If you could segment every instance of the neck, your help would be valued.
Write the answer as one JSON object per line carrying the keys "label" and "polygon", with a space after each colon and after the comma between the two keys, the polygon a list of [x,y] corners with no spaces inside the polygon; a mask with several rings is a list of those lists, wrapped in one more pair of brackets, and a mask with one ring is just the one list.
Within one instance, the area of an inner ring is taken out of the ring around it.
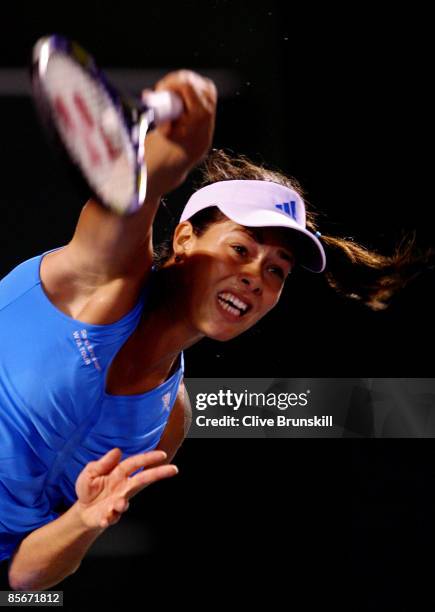
{"label": "neck", "polygon": [[135,334],[137,342],[146,349],[138,354],[143,354],[150,369],[170,369],[179,353],[197,342],[205,336],[190,324],[187,310],[188,306],[188,287],[184,284],[178,269],[173,264],[161,269],[153,275],[149,298],[145,306],[144,312]]}

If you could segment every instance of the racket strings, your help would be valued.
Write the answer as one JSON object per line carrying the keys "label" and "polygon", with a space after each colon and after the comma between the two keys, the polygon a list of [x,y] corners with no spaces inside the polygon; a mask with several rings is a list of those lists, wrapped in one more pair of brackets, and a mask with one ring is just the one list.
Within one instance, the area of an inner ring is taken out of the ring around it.
{"label": "racket strings", "polygon": [[95,192],[105,201],[110,201],[113,207],[121,212],[125,211],[130,205],[136,191],[136,166],[135,153],[126,127],[114,103],[103,86],[94,79],[79,65],[64,54],[58,53],[50,57],[45,75],[44,85],[58,133],[71,156],[82,172]]}

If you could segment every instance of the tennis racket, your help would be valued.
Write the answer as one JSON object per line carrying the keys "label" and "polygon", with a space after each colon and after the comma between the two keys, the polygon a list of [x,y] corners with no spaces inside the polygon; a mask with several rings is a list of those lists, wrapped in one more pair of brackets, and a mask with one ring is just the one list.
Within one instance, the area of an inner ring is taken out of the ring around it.
{"label": "tennis racket", "polygon": [[107,79],[103,72],[98,68],[93,57],[76,43],[58,35],[53,35],[39,39],[33,48],[32,78],[33,94],[39,114],[52,142],[72,163],[80,180],[84,180],[90,193],[104,205],[121,215],[135,213],[144,203],[146,194],[147,174],[144,157],[146,133],[161,123],[175,119],[182,113],[183,105],[180,97],[172,92],[149,92],[141,101],[121,94]]}

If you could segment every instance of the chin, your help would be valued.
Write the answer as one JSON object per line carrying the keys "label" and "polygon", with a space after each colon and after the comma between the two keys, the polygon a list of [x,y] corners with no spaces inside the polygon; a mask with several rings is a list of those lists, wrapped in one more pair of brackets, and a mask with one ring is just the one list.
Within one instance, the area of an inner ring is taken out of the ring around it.
{"label": "chin", "polygon": [[235,338],[241,334],[225,334],[221,333],[219,334],[207,334],[207,338],[220,342],[226,342]]}
{"label": "chin", "polygon": [[241,329],[229,329],[222,326],[220,328],[216,326],[207,326],[207,329],[202,330],[205,336],[213,340],[221,342],[225,342],[233,339],[239,336],[245,332],[250,327]]}
{"label": "chin", "polygon": [[204,316],[197,323],[197,329],[207,337],[213,340],[221,342],[232,340],[242,334],[253,326],[259,320],[248,314],[246,319],[240,320],[225,314],[223,316],[218,309],[217,316],[214,316],[214,312],[206,311]]}

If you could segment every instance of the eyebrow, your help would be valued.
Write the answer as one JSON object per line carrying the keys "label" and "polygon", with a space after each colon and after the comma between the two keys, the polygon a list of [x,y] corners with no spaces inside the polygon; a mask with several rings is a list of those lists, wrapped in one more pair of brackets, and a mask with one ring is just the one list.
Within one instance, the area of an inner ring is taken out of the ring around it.
{"label": "eyebrow", "polygon": [[[264,243],[264,238],[261,229],[255,229],[244,227],[236,228],[235,227],[235,231],[239,231],[246,234],[259,243],[262,244]],[[287,261],[293,265],[295,261],[294,257],[289,255],[287,252],[280,248],[278,250],[278,255],[283,259]]]}

